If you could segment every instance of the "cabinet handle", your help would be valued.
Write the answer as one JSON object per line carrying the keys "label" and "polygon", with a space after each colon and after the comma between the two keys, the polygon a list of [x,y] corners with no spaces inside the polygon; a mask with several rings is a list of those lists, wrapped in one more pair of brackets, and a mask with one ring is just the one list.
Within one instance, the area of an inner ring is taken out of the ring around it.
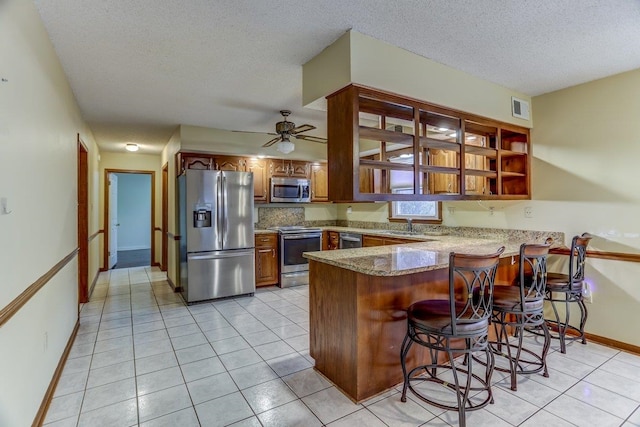
{"label": "cabinet handle", "polygon": [[273,250],[269,249],[264,249],[262,250],[258,250],[259,253],[266,253]]}
{"label": "cabinet handle", "polygon": [[270,250],[272,251],[272,257],[275,258],[276,256],[275,249]]}
{"label": "cabinet handle", "polygon": [[263,242],[267,242],[270,240],[267,238],[261,238],[260,241]]}

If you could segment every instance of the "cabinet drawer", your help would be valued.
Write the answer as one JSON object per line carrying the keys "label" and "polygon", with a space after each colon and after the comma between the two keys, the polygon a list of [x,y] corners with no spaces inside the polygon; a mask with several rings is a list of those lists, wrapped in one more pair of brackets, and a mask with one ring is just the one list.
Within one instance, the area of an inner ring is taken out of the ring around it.
{"label": "cabinet drawer", "polygon": [[273,233],[274,234],[256,234],[255,237],[255,246],[257,247],[272,246],[276,246],[277,244],[277,234]]}

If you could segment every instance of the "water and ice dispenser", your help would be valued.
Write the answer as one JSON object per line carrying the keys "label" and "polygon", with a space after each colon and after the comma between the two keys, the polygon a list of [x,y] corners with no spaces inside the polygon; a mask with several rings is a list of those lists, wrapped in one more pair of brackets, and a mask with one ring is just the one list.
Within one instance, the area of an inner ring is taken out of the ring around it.
{"label": "water and ice dispenser", "polygon": [[193,212],[193,228],[200,228],[211,227],[211,205],[209,204],[203,205],[195,206]]}

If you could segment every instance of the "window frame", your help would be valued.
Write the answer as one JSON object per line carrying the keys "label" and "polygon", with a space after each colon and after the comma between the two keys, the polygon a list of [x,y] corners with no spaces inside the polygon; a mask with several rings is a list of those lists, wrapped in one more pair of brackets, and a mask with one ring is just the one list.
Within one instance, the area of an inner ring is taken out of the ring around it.
{"label": "window frame", "polygon": [[[442,201],[425,201],[417,200],[411,202],[424,203],[436,203],[436,214],[434,217],[430,217],[415,215],[396,215],[397,207],[396,203],[404,203],[404,201],[390,201],[388,204],[389,213],[388,218],[389,222],[405,222],[409,219],[411,219],[413,223],[440,224],[442,223]],[[413,193],[413,187],[401,187],[392,189],[392,193],[401,193],[403,189]]]}

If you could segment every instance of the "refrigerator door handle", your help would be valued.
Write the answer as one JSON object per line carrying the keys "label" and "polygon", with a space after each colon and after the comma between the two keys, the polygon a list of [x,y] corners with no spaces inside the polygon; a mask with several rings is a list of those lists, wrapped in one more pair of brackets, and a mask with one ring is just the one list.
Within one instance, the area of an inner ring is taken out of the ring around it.
{"label": "refrigerator door handle", "polygon": [[232,258],[252,254],[254,253],[253,249],[251,250],[239,251],[235,251],[235,250],[231,252],[227,251],[219,251],[207,253],[197,254],[189,254],[188,257],[189,260],[205,260],[209,259]]}
{"label": "refrigerator door handle", "polygon": [[218,246],[221,250],[223,247],[223,239],[222,235],[223,225],[222,208],[224,201],[222,197],[222,178],[220,172],[217,176],[216,188],[217,192],[217,203],[216,212],[217,216],[216,221]]}
{"label": "refrigerator door handle", "polygon": [[228,208],[227,203],[228,199],[227,180],[226,176],[223,173],[222,178],[222,186],[223,192],[222,190],[223,202],[223,216],[222,214],[223,228],[222,232],[223,240],[223,248],[225,248],[226,244],[228,228]]}

